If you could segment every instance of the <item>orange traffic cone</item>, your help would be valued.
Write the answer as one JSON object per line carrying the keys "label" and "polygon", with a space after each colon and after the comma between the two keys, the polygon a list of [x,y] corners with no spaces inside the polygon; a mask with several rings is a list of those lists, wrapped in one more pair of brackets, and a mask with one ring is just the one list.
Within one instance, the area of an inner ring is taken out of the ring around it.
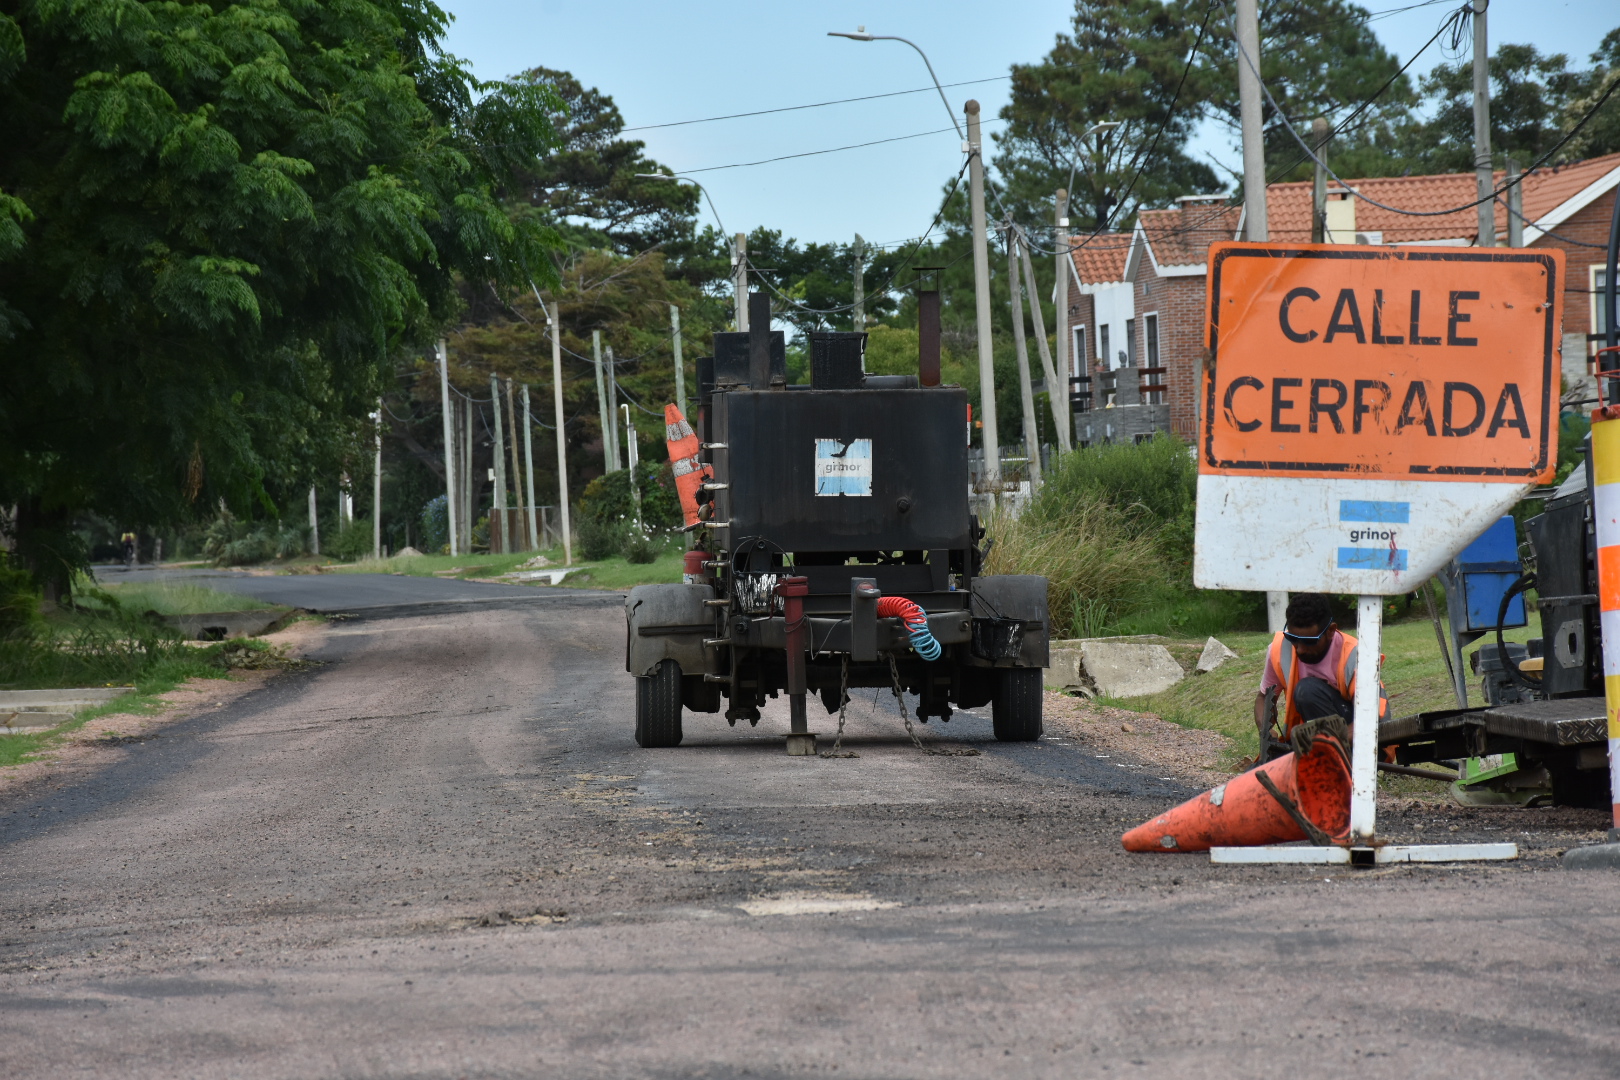
{"label": "orange traffic cone", "polygon": [[668,404],[665,409],[666,423],[666,444],[686,527],[698,522],[699,506],[697,497],[703,481],[713,475],[709,466],[699,461],[697,455],[701,447],[697,436],[676,405]]}
{"label": "orange traffic cone", "polygon": [[[1303,757],[1293,752],[1237,777],[1126,833],[1122,839],[1127,852],[1201,852],[1213,846],[1254,846],[1308,839],[1339,842],[1348,837],[1351,784],[1348,756],[1342,740],[1335,735],[1318,733],[1295,743],[1309,746]],[[1294,810],[1311,825],[1313,836],[1277,795],[1288,800]],[[1267,790],[1262,776],[1271,783],[1277,794]]]}

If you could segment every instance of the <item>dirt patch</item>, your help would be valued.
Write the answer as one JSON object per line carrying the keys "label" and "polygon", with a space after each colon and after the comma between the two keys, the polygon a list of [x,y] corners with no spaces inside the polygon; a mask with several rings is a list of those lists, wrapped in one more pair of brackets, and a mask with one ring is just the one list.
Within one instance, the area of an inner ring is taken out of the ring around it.
{"label": "dirt patch", "polygon": [[222,708],[258,688],[285,666],[302,664],[304,655],[317,645],[324,625],[306,619],[261,639],[270,644],[282,661],[253,671],[234,668],[226,679],[195,678],[158,697],[159,707],[153,711],[107,714],[89,721],[64,736],[30,760],[0,771],[0,799],[20,794],[47,783],[55,785],[84,779],[131,750],[130,746],[156,738],[161,730],[183,720]]}
{"label": "dirt patch", "polygon": [[1230,777],[1222,762],[1232,756],[1233,740],[1217,732],[1183,727],[1150,714],[1098,704],[1079,697],[1048,691],[1045,695],[1044,718],[1047,734],[1071,738],[1101,753],[1124,755],[1153,767],[1158,774],[1200,786],[1213,787]]}

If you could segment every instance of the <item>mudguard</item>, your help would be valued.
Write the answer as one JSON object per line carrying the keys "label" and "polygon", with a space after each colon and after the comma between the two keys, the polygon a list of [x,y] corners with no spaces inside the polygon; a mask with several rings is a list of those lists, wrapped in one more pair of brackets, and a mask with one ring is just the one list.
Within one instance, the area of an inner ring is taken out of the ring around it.
{"label": "mudguard", "polygon": [[1013,656],[991,656],[976,648],[970,662],[977,666],[1044,668],[1050,666],[1049,652],[1050,624],[1048,604],[1048,580],[1039,575],[989,575],[972,579],[972,614],[974,618],[976,640],[982,639],[995,624],[1015,621],[1022,624],[1021,644]]}
{"label": "mudguard", "polygon": [[657,584],[637,586],[630,591],[625,602],[627,626],[626,669],[637,677],[650,675],[663,659],[675,659],[685,675],[699,675],[708,670],[708,659],[713,653],[703,645],[705,639],[715,636],[714,616],[704,602],[714,596],[712,586],[698,584]]}

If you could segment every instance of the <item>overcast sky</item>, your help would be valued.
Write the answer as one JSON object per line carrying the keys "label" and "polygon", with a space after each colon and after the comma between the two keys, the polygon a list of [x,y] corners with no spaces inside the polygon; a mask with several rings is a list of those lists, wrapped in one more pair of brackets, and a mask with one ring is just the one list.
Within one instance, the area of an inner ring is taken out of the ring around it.
{"label": "overcast sky", "polygon": [[[926,51],[942,84],[989,80],[945,89],[955,113],[970,96],[982,102],[987,138],[1007,97],[1009,65],[1037,61],[1067,27],[1072,1],[1030,0],[998,7],[952,0],[887,0],[881,3],[828,0],[812,5],[721,1],[699,5],[623,0],[611,4],[522,0],[448,0],[455,20],[446,45],[487,79],[539,66],[565,69],[615,98],[630,128],[928,87],[927,92],[755,117],[635,131],[651,156],[677,171],[712,170],[693,174],[708,190],[728,232],[767,226],[801,239],[840,240],[859,232],[870,242],[897,244],[928,227],[944,186],[961,166],[960,142],[917,54],[900,42],[859,43],[825,36],[828,30],[856,30],[908,37]],[[1545,52],[1565,52],[1581,68],[1601,36],[1620,21],[1620,7],[1611,0],[1496,0],[1489,12],[1491,42],[1533,43]],[[1373,29],[1403,62],[1427,41],[1458,0],[1406,9],[1401,0],[1372,0]],[[1237,168],[1240,155],[1223,132],[1207,125],[1192,147]],[[738,168],[715,168],[915,134],[903,141]],[[1444,59],[1437,43],[1412,67],[1415,74]]]}

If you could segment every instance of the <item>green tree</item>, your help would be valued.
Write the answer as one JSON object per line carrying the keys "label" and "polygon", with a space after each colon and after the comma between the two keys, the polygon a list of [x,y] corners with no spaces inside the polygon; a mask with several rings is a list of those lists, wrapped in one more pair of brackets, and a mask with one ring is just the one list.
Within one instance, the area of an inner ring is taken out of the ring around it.
{"label": "green tree", "polygon": [[1560,126],[1568,132],[1590,112],[1596,111],[1572,138],[1567,151],[1570,160],[1581,160],[1620,151],[1620,102],[1615,101],[1620,92],[1613,93],[1602,106],[1598,104],[1620,79],[1620,27],[1607,33],[1590,59],[1594,67],[1580,77],[1580,84],[1565,104]]}
{"label": "green tree", "polygon": [[498,198],[518,169],[552,146],[554,95],[546,86],[523,81],[483,84],[438,47],[448,16],[429,0],[275,0],[209,5],[137,0],[33,0],[0,8],[0,213],[0,277],[8,391],[0,397],[0,504],[19,507],[10,528],[22,557],[44,583],[59,590],[84,558],[70,527],[74,515],[92,511],[127,524],[170,522],[225,503],[274,513],[317,475],[331,476],[369,453],[370,413],[400,350],[427,342],[459,306],[453,277],[510,284],[551,278],[549,235],[540,221],[509,218]]}
{"label": "green tree", "polygon": [[[1499,45],[1490,58],[1491,93],[1490,110],[1492,152],[1498,162],[1509,155],[1526,165],[1551,149],[1564,134],[1559,123],[1570,102],[1582,88],[1582,75],[1571,71],[1565,54],[1542,55],[1533,45]],[[1427,172],[1462,172],[1474,169],[1473,85],[1472,62],[1468,60],[1438,65],[1420,81],[1432,112],[1430,119],[1412,129],[1406,139],[1407,152]]]}
{"label": "green tree", "polygon": [[[1052,51],[1037,64],[1012,66],[1011,99],[1000,114],[1008,126],[993,137],[999,149],[995,163],[1005,186],[1003,205],[1024,225],[1051,222],[1053,192],[1074,177],[1069,214],[1075,228],[1092,230],[1111,218],[1116,226],[1129,222],[1139,205],[1153,205],[1175,195],[1217,190],[1215,172],[1184,154],[1184,147],[1198,119],[1206,75],[1185,63],[1198,33],[1199,20],[1189,22],[1180,9],[1154,0],[1076,0],[1071,33],[1060,34]],[[1094,124],[1118,121],[1120,127],[1081,140]]]}

